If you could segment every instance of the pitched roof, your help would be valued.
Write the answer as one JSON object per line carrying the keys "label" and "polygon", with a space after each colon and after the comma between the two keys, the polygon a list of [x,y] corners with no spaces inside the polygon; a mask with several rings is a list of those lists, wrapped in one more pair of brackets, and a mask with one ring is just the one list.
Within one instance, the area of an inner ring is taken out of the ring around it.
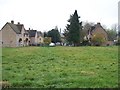
{"label": "pitched roof", "polygon": [[35,37],[35,35],[37,31],[38,30],[27,30],[29,34],[29,37]]}
{"label": "pitched roof", "polygon": [[94,30],[95,28],[95,26],[91,26],[91,30]]}
{"label": "pitched roof", "polygon": [[98,23],[93,26],[91,26],[91,30],[89,31],[94,32],[98,26],[99,27],[100,27],[107,33],[105,29],[102,27],[100,23]]}
{"label": "pitched roof", "polygon": [[37,35],[40,36],[44,37],[42,36],[44,36],[41,31],[37,31]]}
{"label": "pitched roof", "polygon": [[24,24],[16,24],[16,25],[20,31],[21,32],[23,25]]}
{"label": "pitched roof", "polygon": [[9,24],[12,29],[18,34],[22,33],[21,32],[21,31],[17,26],[17,25],[10,23],[6,23]]}
{"label": "pitched roof", "polygon": [[16,34],[21,34],[22,27],[24,27],[24,25],[19,23],[18,24],[14,24],[14,21],[11,21],[11,23],[7,22],[2,28],[1,30],[7,25],[8,25],[14,30]]}

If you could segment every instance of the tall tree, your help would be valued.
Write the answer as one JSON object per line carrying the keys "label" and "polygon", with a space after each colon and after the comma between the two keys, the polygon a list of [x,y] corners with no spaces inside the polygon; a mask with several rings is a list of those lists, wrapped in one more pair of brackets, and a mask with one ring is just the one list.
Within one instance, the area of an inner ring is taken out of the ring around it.
{"label": "tall tree", "polygon": [[57,27],[54,28],[56,29],[52,29],[51,31],[48,31],[48,37],[51,37],[51,41],[56,44],[57,42],[61,42],[61,40],[59,32]]}
{"label": "tall tree", "polygon": [[75,10],[74,14],[69,17],[71,18],[67,21],[71,24],[67,24],[65,34],[66,32],[66,38],[67,36],[66,40],[67,39],[69,43],[74,44],[74,46],[78,45],[80,42],[80,32],[82,28],[82,22],[79,22],[79,18],[80,18],[77,13],[77,10]]}
{"label": "tall tree", "polygon": [[47,38],[47,34],[49,33],[45,32],[43,33],[45,38],[46,36]]}

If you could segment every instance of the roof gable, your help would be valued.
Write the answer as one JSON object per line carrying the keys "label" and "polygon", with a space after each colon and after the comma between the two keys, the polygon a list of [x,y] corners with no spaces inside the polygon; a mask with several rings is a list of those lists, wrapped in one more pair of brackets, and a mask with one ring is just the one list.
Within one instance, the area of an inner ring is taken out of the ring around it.
{"label": "roof gable", "polygon": [[20,24],[16,24],[12,23],[12,20],[11,23],[7,22],[2,28],[1,30],[7,25],[9,25],[13,30],[16,34],[21,34],[22,27],[24,27],[24,25],[19,23]]}
{"label": "roof gable", "polygon": [[92,33],[98,29],[98,28],[102,28],[99,30],[102,30],[107,34],[106,30],[102,27],[100,23],[95,24],[97,25],[91,26],[91,31]]}
{"label": "roof gable", "polygon": [[22,27],[25,25],[21,24],[16,24],[17,28],[21,31],[20,32],[22,31]]}
{"label": "roof gable", "polygon": [[35,37],[37,30],[27,30],[29,34],[29,37]]}
{"label": "roof gable", "polygon": [[21,32],[19,28],[14,24],[10,23],[7,24],[11,26],[10,27],[17,33],[15,34],[20,34]]}
{"label": "roof gable", "polygon": [[37,31],[37,36],[39,36],[43,37],[43,33],[41,31]]}

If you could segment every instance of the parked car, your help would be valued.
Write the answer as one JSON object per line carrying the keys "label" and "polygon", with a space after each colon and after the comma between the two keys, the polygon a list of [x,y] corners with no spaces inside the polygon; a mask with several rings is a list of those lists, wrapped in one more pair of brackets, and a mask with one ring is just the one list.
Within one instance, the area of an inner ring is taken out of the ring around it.
{"label": "parked car", "polygon": [[49,45],[50,47],[54,47],[56,45],[54,43],[50,43]]}

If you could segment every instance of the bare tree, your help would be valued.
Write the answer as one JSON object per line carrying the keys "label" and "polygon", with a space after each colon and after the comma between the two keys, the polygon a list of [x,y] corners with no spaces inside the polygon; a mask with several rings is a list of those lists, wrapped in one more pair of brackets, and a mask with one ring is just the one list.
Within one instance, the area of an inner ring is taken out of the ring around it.
{"label": "bare tree", "polygon": [[117,29],[118,31],[117,26],[118,28],[117,24],[113,24],[111,27],[111,29],[106,29],[108,36],[108,40],[113,41],[117,39],[117,33],[118,35]]}
{"label": "bare tree", "polygon": [[117,32],[118,28],[118,25],[117,24],[113,24],[111,27],[111,31],[112,30]]}

